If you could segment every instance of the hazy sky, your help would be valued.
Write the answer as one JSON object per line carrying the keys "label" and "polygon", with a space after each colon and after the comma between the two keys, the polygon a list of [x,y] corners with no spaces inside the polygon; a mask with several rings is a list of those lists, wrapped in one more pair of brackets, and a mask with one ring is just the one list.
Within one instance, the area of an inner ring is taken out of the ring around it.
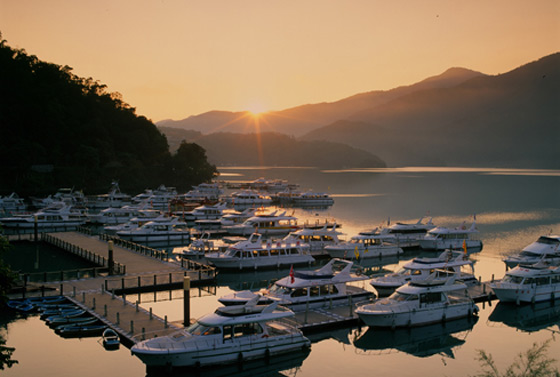
{"label": "hazy sky", "polygon": [[72,67],[78,76],[91,77],[108,86],[109,91],[121,93],[125,102],[136,108],[138,113],[156,121],[168,118],[179,119],[212,110],[279,110],[307,103],[330,102],[358,93],[411,84],[455,66],[459,66],[491,74],[502,73],[560,50],[560,0],[469,0],[465,1],[397,0],[310,0],[284,1],[260,0],[0,0],[0,30],[10,46],[24,49],[42,60]]}

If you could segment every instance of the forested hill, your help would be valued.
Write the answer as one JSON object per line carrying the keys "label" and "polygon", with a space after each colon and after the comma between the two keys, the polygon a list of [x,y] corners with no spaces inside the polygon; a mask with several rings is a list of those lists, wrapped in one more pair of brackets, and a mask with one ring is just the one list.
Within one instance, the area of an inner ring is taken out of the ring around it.
{"label": "forested hill", "polygon": [[204,135],[196,131],[167,127],[160,127],[161,131],[168,137],[171,151],[179,147],[180,142],[184,140],[195,142],[203,147],[207,152],[209,161],[217,166],[246,165],[288,166],[308,166],[325,168],[366,167],[386,167],[385,162],[372,153],[343,144],[335,142],[315,141],[299,141],[287,135],[269,132],[246,134],[223,132]]}
{"label": "forested hill", "polygon": [[166,138],[149,119],[135,114],[135,110],[123,101],[118,93],[110,93],[105,86],[90,78],[84,79],[73,74],[70,67],[44,62],[22,50],[14,49],[0,38],[0,123],[2,134],[0,141],[0,195],[15,191],[21,195],[38,195],[52,193],[60,187],[74,187],[90,193],[106,193],[112,180],[119,180],[121,189],[134,192],[164,184],[188,189],[192,185],[211,179],[216,171],[214,166],[208,164],[204,150],[197,145],[189,144],[182,145],[182,153],[170,154]]}

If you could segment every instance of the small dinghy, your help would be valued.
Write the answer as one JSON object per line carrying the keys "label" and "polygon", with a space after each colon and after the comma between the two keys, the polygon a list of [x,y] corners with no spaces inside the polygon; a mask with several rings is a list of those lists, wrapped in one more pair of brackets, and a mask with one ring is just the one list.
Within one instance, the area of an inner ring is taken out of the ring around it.
{"label": "small dinghy", "polygon": [[120,345],[120,341],[119,336],[117,332],[110,328],[106,328],[108,329],[105,329],[102,335],[104,349],[111,350],[118,349]]}

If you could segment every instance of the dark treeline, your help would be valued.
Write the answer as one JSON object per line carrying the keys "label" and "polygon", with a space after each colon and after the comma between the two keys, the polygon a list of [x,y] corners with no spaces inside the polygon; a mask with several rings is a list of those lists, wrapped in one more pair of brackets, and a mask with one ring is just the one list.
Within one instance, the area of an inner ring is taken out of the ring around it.
{"label": "dark treeline", "polygon": [[105,86],[90,78],[84,79],[73,74],[70,67],[44,62],[20,49],[12,49],[0,36],[0,125],[1,129],[0,148],[0,193],[5,194],[14,191],[23,196],[49,194],[61,187],[73,187],[89,194],[107,192],[112,180],[118,180],[122,190],[132,193],[163,184],[185,190],[196,184],[210,180],[217,172],[216,168],[207,162],[205,150],[196,144],[183,142],[178,151],[172,155],[169,151],[167,139],[149,119],[135,114],[135,110],[123,101],[118,93],[110,93]]}

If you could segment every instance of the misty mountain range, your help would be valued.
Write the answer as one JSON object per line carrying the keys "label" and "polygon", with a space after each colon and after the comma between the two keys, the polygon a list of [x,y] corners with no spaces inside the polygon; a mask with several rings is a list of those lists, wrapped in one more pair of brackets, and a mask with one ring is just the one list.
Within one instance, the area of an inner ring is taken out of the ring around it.
{"label": "misty mountain range", "polygon": [[[361,167],[367,160],[383,160],[390,166],[419,165],[515,167],[524,168],[560,168],[560,53],[556,53],[503,74],[492,76],[462,68],[452,68],[439,75],[409,86],[405,86],[386,91],[375,91],[359,94],[330,103],[310,104],[263,114],[258,118],[260,132],[290,135],[293,144],[329,142],[328,147],[332,148],[339,143],[348,144],[359,157]],[[214,153],[236,144],[231,140],[255,133],[255,119],[246,112],[212,111],[177,121],[167,120],[156,123],[172,145],[174,139],[183,137],[189,141],[195,141],[207,150],[209,160],[219,164],[225,162]],[[177,130],[170,136],[171,128],[195,131],[187,133]],[[358,150],[368,152],[371,156],[360,154]],[[242,163],[234,160],[226,160],[231,164]],[[255,157],[253,164],[260,163]]]}

